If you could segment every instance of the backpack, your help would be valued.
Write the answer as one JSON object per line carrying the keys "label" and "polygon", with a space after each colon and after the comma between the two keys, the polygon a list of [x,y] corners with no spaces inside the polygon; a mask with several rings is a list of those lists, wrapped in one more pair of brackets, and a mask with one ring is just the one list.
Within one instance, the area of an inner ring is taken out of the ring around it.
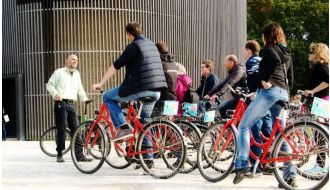
{"label": "backpack", "polygon": [[182,83],[182,85],[183,83],[185,87],[186,86],[188,90],[186,91],[185,92],[183,100],[183,102],[192,103],[198,103],[199,101],[199,97],[195,90],[192,89],[186,82],[179,78],[178,78]]}

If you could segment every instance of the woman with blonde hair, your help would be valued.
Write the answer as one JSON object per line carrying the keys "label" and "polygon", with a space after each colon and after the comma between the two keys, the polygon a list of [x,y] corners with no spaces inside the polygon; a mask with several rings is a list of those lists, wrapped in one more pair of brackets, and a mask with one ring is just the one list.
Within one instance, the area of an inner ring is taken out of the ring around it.
{"label": "woman with blonde hair", "polygon": [[177,74],[177,83],[176,88],[177,100],[179,103],[178,116],[182,116],[182,105],[185,93],[191,86],[192,82],[192,79],[186,74],[186,70],[184,66],[182,64],[178,63],[176,63],[178,73]]}
{"label": "woman with blonde hair", "polygon": [[329,50],[328,46],[322,43],[312,43],[309,48],[309,55],[308,60],[310,63],[311,74],[310,83],[310,90],[306,90],[304,91],[304,95],[311,95],[327,100],[329,100]]}
{"label": "woman with blonde hair", "polygon": [[[322,43],[311,43],[309,49],[309,55],[308,60],[310,64],[311,73],[310,74],[310,90],[305,90],[303,95],[307,96],[311,95],[329,101],[329,50],[328,46]],[[325,166],[324,162],[326,155],[323,153],[317,154],[316,163],[312,168],[305,170],[310,174],[322,174],[327,172],[329,170]],[[318,116],[317,121],[321,123],[328,121],[328,119],[319,117]]]}

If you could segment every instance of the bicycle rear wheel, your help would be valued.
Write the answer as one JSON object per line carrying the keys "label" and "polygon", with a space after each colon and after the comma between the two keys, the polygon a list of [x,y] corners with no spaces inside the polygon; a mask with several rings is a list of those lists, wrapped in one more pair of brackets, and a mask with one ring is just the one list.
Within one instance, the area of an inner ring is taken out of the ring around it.
{"label": "bicycle rear wheel", "polygon": [[[52,127],[48,129],[43,133],[39,142],[40,147],[43,152],[47,155],[51,157],[56,157],[58,153],[57,153],[56,149],[57,145],[56,142],[57,130],[56,126],[52,126]],[[69,129],[67,128],[66,127],[65,134],[65,148],[62,152],[63,155],[67,153],[71,148],[71,133]]]}
{"label": "bicycle rear wheel", "polygon": [[181,173],[185,173],[186,174],[191,172],[197,168],[197,153],[201,137],[201,133],[197,127],[192,123],[186,121],[178,120],[174,122],[176,123],[175,124],[180,127],[180,128],[183,132],[183,136],[186,143],[187,144],[186,161],[180,170]]}
{"label": "bicycle rear wheel", "polygon": [[[286,128],[284,132],[286,139],[282,135],[278,136],[274,143],[275,143],[272,157],[277,160],[281,159],[284,160],[290,158],[288,162],[280,161],[273,162],[275,176],[280,184],[287,189],[320,189],[329,181],[329,135],[327,129],[314,122],[303,121],[301,122],[294,123]],[[291,187],[289,182],[293,179],[296,180],[298,187]],[[287,150],[286,147],[290,147],[294,147]]]}
{"label": "bicycle rear wheel", "polygon": [[235,129],[231,126],[224,127],[224,122],[220,122],[210,127],[204,134],[201,139],[197,155],[198,167],[201,174],[205,179],[211,182],[217,182],[222,180],[230,174],[234,166],[234,162],[236,151],[236,137],[236,133]]}
{"label": "bicycle rear wheel", "polygon": [[[77,169],[83,173],[90,174],[96,172],[102,165],[109,150],[108,145],[108,141],[104,129],[99,125],[90,121],[81,124],[76,131],[73,136],[72,142],[71,155],[73,162]],[[84,158],[92,159],[92,161],[84,161]]]}
{"label": "bicycle rear wheel", "polygon": [[185,161],[186,155],[186,146],[182,134],[182,132],[177,125],[170,121],[161,119],[147,124],[141,132],[138,139],[137,149],[139,153],[139,157],[141,165],[146,172],[155,178],[163,179],[167,179],[172,177],[178,173]]}

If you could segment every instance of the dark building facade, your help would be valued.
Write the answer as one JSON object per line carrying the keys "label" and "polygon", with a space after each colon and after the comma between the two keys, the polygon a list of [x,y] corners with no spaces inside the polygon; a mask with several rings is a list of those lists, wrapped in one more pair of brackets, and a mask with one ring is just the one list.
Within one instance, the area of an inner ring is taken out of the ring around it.
{"label": "dark building facade", "polygon": [[[228,54],[235,54],[242,59],[242,52],[246,38],[246,0],[108,0],[3,0],[3,28],[2,87],[3,105],[9,110],[11,129],[7,129],[10,136],[23,140],[37,140],[45,130],[54,124],[53,109],[53,102],[46,89],[46,83],[54,70],[64,66],[66,56],[70,53],[76,53],[79,59],[78,69],[81,73],[83,85],[90,98],[97,97],[91,90],[91,85],[98,81],[128,43],[125,33],[125,25],[132,21],[139,21],[142,25],[145,36],[156,42],[160,40],[166,41],[175,57],[176,61],[185,65],[188,73],[192,77],[195,88],[199,85],[200,75],[200,63],[205,59],[211,59],[216,63],[214,72],[222,79],[227,75],[223,65],[224,56]],[[107,84],[104,88],[109,89],[120,84],[125,73],[121,69]],[[99,106],[101,99],[88,110],[91,117],[93,110]],[[82,106],[78,104],[78,112],[82,112]]]}

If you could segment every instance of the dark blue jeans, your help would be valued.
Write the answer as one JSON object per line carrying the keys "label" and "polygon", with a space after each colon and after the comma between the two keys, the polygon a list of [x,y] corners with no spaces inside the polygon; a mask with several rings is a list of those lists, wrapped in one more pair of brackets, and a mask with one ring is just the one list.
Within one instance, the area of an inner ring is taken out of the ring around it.
{"label": "dark blue jeans", "polygon": [[6,123],[4,122],[2,122],[2,141],[6,141]]}
{"label": "dark blue jeans", "polygon": [[236,108],[238,101],[239,100],[237,100],[233,98],[234,99],[231,99],[220,104],[218,107],[219,113],[220,111],[221,118],[225,119],[229,117],[227,115],[226,112],[228,110],[234,110]]}

